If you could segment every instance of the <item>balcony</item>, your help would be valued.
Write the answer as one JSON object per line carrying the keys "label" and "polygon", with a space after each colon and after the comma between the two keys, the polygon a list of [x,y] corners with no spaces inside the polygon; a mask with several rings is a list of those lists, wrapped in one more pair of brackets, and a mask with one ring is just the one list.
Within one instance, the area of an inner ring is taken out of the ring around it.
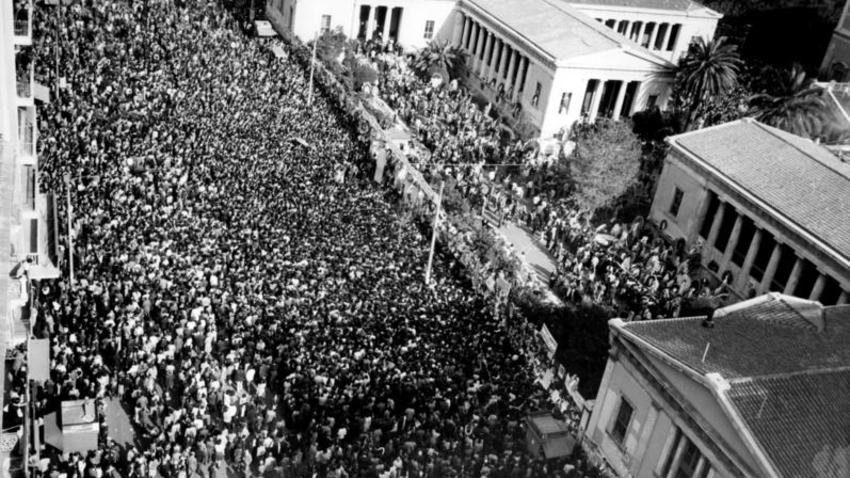
{"label": "balcony", "polygon": [[14,30],[14,41],[15,45],[32,45],[32,15],[33,9],[32,0],[13,0]]}
{"label": "balcony", "polygon": [[27,47],[18,51],[15,56],[16,74],[16,88],[18,99],[25,99],[30,101],[25,101],[24,104],[30,104],[33,96],[34,72],[31,48]]}

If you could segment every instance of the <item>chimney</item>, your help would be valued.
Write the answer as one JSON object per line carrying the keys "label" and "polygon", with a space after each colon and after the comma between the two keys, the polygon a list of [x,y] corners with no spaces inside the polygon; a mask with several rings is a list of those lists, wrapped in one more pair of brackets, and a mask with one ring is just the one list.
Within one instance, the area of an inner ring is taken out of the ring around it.
{"label": "chimney", "polygon": [[713,328],[715,324],[713,318],[716,309],[712,308],[709,312],[706,317],[702,322],[702,326],[706,328]]}

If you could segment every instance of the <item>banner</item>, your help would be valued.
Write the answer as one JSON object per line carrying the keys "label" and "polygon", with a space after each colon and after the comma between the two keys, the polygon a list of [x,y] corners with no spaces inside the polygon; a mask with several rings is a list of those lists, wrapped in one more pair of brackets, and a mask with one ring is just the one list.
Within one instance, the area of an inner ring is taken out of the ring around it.
{"label": "banner", "polygon": [[549,358],[553,357],[557,349],[558,345],[545,323],[543,324],[539,332],[539,336],[540,335],[548,351]]}
{"label": "banner", "polygon": [[49,378],[49,369],[50,361],[49,354],[50,348],[49,339],[29,339],[27,355],[28,367],[28,378],[37,382],[46,382]]}

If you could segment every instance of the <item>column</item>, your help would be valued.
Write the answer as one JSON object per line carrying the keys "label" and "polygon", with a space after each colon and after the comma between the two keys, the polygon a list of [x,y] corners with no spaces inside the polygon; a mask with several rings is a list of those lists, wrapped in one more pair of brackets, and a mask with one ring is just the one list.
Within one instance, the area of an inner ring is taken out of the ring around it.
{"label": "column", "polygon": [[488,76],[490,67],[488,64],[488,60],[490,59],[490,55],[492,54],[495,41],[495,36],[492,32],[488,32],[487,40],[486,45],[484,51],[484,56],[482,60],[481,69],[481,76],[486,78]]}
{"label": "column", "polygon": [[744,261],[742,265],[740,276],[738,279],[738,287],[740,290],[749,278],[753,263],[757,254],[763,233],[761,229],[756,229],[749,247]]}
{"label": "column", "polygon": [[592,123],[598,116],[598,111],[601,100],[605,90],[605,86],[609,81],[603,81],[600,79],[597,83],[593,95],[591,104],[588,113],[589,119]]}
{"label": "column", "polygon": [[783,293],[787,295],[793,295],[795,289],[799,281],[803,266],[804,262],[800,257],[797,257],[793,268]]}
{"label": "column", "polygon": [[498,88],[498,74],[501,70],[502,59],[504,52],[505,45],[503,41],[497,38],[494,45],[494,49],[492,57],[492,63],[488,80],[496,79],[496,88]]}
{"label": "column", "polygon": [[465,49],[468,53],[474,50],[477,31],[477,23],[470,19],[469,36],[465,45]]}
{"label": "column", "polygon": [[386,11],[384,19],[383,31],[382,32],[382,41],[386,44],[389,40],[389,31],[392,18],[391,11],[391,7],[386,7]]}
{"label": "column", "polygon": [[771,283],[776,272],[777,267],[782,254],[781,245],[777,242],[775,245],[770,257],[769,261],[760,285],[763,292],[769,292]]}
{"label": "column", "polygon": [[612,116],[613,121],[619,119],[625,97],[626,91],[628,86],[627,82],[625,80],[621,81],[621,82]]}
{"label": "column", "polygon": [[512,50],[511,54],[511,58],[509,64],[509,69],[508,76],[506,82],[506,90],[510,91],[513,87],[513,92],[509,98],[509,101],[514,102],[516,97],[517,92],[516,79],[516,74],[517,66],[520,62],[520,53],[516,50]]}
{"label": "column", "polygon": [[[673,478],[676,472],[684,450],[686,441],[688,441],[684,439],[680,439],[677,447],[675,450],[671,450],[671,453],[673,453],[673,460],[672,458],[670,469],[667,474],[664,478]],[[680,431],[679,433],[684,433]]]}
{"label": "column", "polygon": [[732,254],[737,245],[738,242],[743,221],[743,217],[739,214],[738,214],[724,252],[721,265],[721,271],[726,269],[731,259]]}
{"label": "column", "polygon": [[[631,104],[629,114],[632,115],[644,106],[641,103],[641,99],[645,91],[645,82],[638,82]],[[697,231],[692,232],[697,235],[698,228]]]}
{"label": "column", "polygon": [[509,87],[510,80],[513,73],[513,65],[514,61],[515,51],[511,46],[509,46],[505,56],[506,58],[505,65],[502,71],[502,76],[504,80],[506,91]]}
{"label": "column", "polygon": [[513,83],[514,87],[514,94],[511,101],[517,101],[521,98],[521,94],[522,78],[523,74],[524,66],[527,61],[526,57],[524,55],[520,54],[517,59],[517,66]]}
{"label": "column", "polygon": [[843,305],[848,303],[848,292],[843,290],[838,299],[837,304],[838,305]]}
{"label": "column", "polygon": [[372,36],[375,26],[377,11],[377,7],[373,5],[368,13],[366,25],[366,41],[371,40]]}
{"label": "column", "polygon": [[479,25],[479,32],[477,38],[476,47],[474,51],[473,66],[473,73],[477,70],[480,60],[480,53],[484,46],[485,40],[487,33],[486,29]]}
{"label": "column", "polygon": [[713,220],[709,235],[705,245],[713,248],[717,238],[722,220],[725,212],[726,203],[720,200],[718,208]]}
{"label": "column", "polygon": [[825,286],[826,282],[826,276],[821,273],[818,277],[809,296],[809,300],[815,300],[813,301],[819,300]]}
{"label": "column", "polygon": [[470,18],[462,14],[463,20],[462,32],[460,40],[460,47],[463,48],[465,47],[470,31],[471,22]]}

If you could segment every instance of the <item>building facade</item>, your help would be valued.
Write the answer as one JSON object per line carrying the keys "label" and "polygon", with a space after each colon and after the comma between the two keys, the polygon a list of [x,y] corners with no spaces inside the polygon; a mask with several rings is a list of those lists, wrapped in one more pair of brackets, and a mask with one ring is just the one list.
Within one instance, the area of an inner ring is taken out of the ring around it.
{"label": "building facade", "polygon": [[391,41],[414,49],[425,47],[435,36],[447,34],[441,30],[448,27],[446,21],[455,7],[455,0],[357,0],[353,1],[333,0],[267,0],[267,11],[276,24],[282,28],[282,34],[293,35],[305,41],[312,39],[317,33],[340,28],[347,37],[363,40]]}
{"label": "building facade", "polygon": [[825,79],[840,82],[850,81],[850,0],[845,5],[839,21],[835,29],[821,65],[821,71]]}
{"label": "building facade", "polygon": [[0,148],[2,152],[0,168],[0,212],[2,216],[0,239],[6,268],[2,275],[4,281],[11,281],[8,287],[3,287],[5,302],[0,310],[2,314],[2,344],[8,347],[26,341],[29,312],[29,295],[30,279],[58,278],[55,249],[55,210],[51,198],[40,191],[38,180],[37,139],[37,96],[43,97],[45,89],[34,81],[31,49],[32,39],[32,0],[20,2],[1,2],[0,9],[0,83]]}
{"label": "building facade", "polygon": [[671,69],[696,37],[712,38],[721,14],[686,0],[577,0],[570,2],[554,0],[396,0],[379,4],[330,0],[311,2],[289,0],[269,0],[267,11],[272,22],[283,35],[293,34],[306,41],[318,31],[340,26],[349,38],[393,40],[408,48],[421,48],[433,40],[458,46],[467,53],[469,72],[468,85],[493,103],[498,111],[514,126],[525,125],[544,138],[567,131],[577,121],[592,121],[601,117],[617,119],[649,107],[665,108],[672,85]]}
{"label": "building facade", "polygon": [[744,298],[769,292],[778,292],[818,301],[827,305],[847,303],[850,289],[850,191],[850,166],[827,149],[810,141],[750,120],[741,120],[668,138],[671,148],[658,182],[650,217],[673,240],[683,239],[688,245],[701,242],[702,261],[707,271],[721,281],[724,277],[739,296]]}
{"label": "building facade", "polygon": [[850,476],[850,452],[845,433],[850,421],[850,402],[843,398],[850,386],[850,356],[845,345],[850,338],[850,306],[829,306],[778,294],[770,294],[715,311],[711,321],[704,317],[631,322],[614,319],[610,322],[611,349],[605,372],[585,433],[585,443],[603,457],[619,476],[634,478],[781,478]]}

